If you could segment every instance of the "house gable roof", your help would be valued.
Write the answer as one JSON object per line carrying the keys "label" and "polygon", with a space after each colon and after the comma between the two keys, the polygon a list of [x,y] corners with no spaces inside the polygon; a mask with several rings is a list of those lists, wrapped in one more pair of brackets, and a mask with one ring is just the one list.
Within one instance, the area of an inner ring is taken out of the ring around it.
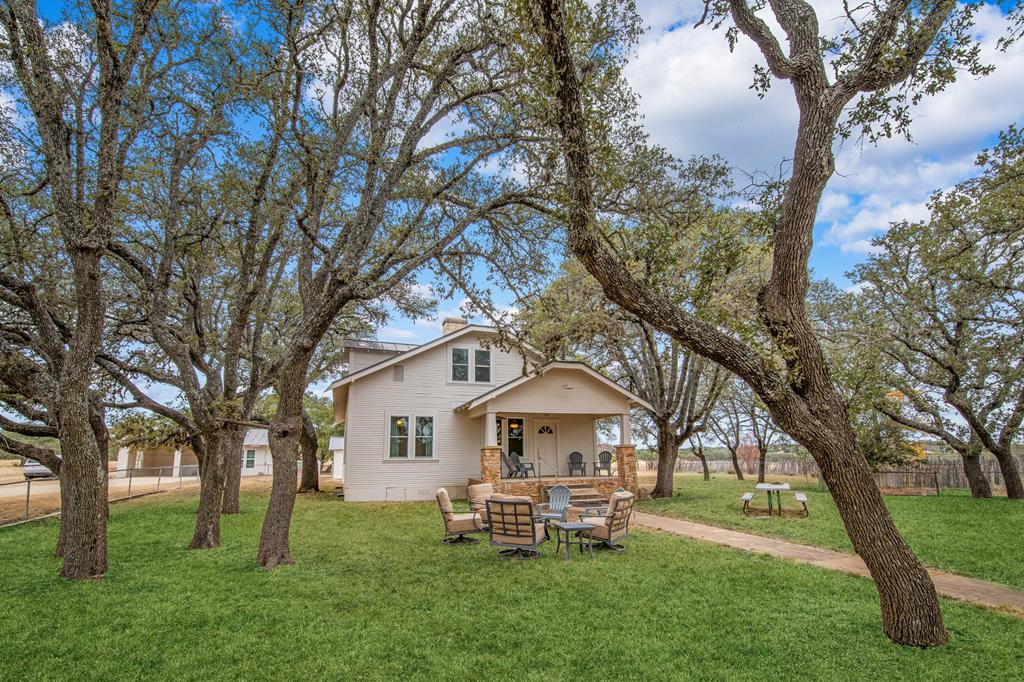
{"label": "house gable roof", "polygon": [[[497,334],[497,330],[493,327],[480,325],[469,325],[426,343],[389,357],[336,380],[327,387],[329,391],[351,383],[357,379],[365,377],[398,363],[403,362],[422,353],[472,333]],[[527,345],[525,349],[539,359],[540,353]]]}
{"label": "house gable roof", "polygon": [[654,408],[647,401],[598,372],[585,363],[576,361],[552,361],[531,372],[495,388],[455,408],[456,411],[469,411],[540,376],[545,372],[552,369],[564,369],[580,371],[624,397],[630,402],[649,410]]}

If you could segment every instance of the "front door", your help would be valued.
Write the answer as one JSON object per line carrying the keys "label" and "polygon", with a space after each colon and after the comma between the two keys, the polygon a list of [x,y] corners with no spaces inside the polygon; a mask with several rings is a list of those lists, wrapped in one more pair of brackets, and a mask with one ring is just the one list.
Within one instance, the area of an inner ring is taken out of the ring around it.
{"label": "front door", "polygon": [[535,439],[538,474],[543,475],[556,475],[558,464],[558,445],[557,420],[537,420],[534,425],[536,429]]}

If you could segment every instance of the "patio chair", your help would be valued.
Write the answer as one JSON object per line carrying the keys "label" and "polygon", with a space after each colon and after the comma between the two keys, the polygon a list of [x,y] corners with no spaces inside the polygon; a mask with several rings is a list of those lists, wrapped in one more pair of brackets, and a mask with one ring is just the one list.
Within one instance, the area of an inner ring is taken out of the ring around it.
{"label": "patio chair", "polygon": [[443,541],[446,544],[474,544],[480,541],[476,538],[466,537],[470,534],[485,532],[480,516],[476,512],[462,513],[455,513],[448,491],[444,488],[439,488],[435,496],[443,519],[445,534]]}
{"label": "patio chair", "polygon": [[603,451],[598,454],[598,460],[593,462],[593,473],[596,477],[600,471],[605,471],[609,477],[612,475],[611,467],[612,461],[612,453],[608,451]]}
{"label": "patio chair", "polygon": [[489,541],[492,546],[499,547],[498,556],[504,559],[531,559],[539,556],[539,546],[549,540],[546,524],[535,517],[533,503],[529,497],[520,497],[494,494],[486,503],[489,520]]}
{"label": "patio chair", "polygon": [[516,464],[505,451],[501,451],[501,459],[508,472],[507,475],[508,478],[515,478],[520,473],[519,468]]}
{"label": "patio chair", "polygon": [[566,521],[568,511],[571,501],[571,491],[569,487],[559,483],[548,490],[548,502],[539,504],[536,507],[538,517],[546,521]]}
{"label": "patio chair", "polygon": [[576,472],[583,476],[586,476],[586,467],[582,453],[575,451],[569,454],[569,475],[572,476]]}
{"label": "patio chair", "polygon": [[598,516],[582,517],[581,521],[592,525],[594,529],[579,531],[584,535],[600,542],[599,547],[620,551],[625,548],[619,543],[628,536],[629,522],[632,514],[635,497],[632,493],[623,491],[612,494],[608,510],[604,515]]}
{"label": "patio chair", "polygon": [[486,506],[486,500],[494,494],[494,488],[493,484],[487,483],[468,485],[468,494],[471,510],[475,512],[479,515],[484,526],[487,526],[488,520]]}
{"label": "patio chair", "polygon": [[524,462],[518,453],[512,452],[510,458],[524,478],[528,478],[532,473],[535,478],[537,475],[532,462]]}

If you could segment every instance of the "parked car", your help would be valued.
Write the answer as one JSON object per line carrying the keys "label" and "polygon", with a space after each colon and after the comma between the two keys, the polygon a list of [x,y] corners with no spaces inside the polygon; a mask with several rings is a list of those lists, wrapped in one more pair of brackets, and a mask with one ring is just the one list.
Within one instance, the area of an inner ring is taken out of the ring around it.
{"label": "parked car", "polygon": [[46,466],[33,459],[26,459],[23,465],[23,474],[25,479],[44,478],[56,478],[55,474]]}

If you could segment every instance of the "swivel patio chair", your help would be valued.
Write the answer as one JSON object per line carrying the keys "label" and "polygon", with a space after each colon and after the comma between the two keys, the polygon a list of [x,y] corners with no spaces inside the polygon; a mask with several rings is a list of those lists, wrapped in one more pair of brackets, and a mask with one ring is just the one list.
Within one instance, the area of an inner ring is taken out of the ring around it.
{"label": "swivel patio chair", "polygon": [[571,501],[571,491],[569,487],[559,483],[548,490],[548,502],[536,505],[537,516],[545,521],[566,521],[568,511]]}
{"label": "swivel patio chair", "polygon": [[593,525],[592,530],[579,531],[584,535],[600,542],[599,547],[617,551],[621,551],[625,549],[620,543],[629,535],[629,522],[632,514],[635,497],[631,492],[613,492],[606,514],[599,516],[583,517],[580,521]]}
{"label": "swivel patio chair", "polygon": [[445,536],[443,540],[444,544],[474,544],[480,541],[476,538],[466,537],[470,534],[479,533],[486,531],[479,515],[475,512],[463,513],[455,513],[448,491],[444,488],[439,488],[435,496],[444,524]]}
{"label": "swivel patio chair", "polygon": [[479,515],[484,526],[487,526],[488,520],[486,506],[486,500],[490,498],[494,493],[494,488],[493,484],[487,483],[468,485],[468,495],[471,511],[475,512]]}
{"label": "swivel patio chair", "polygon": [[529,497],[519,497],[496,494],[486,501],[487,512],[489,519],[489,541],[492,546],[498,547],[498,557],[505,559],[530,559],[539,557],[539,546],[550,539],[546,524],[535,517],[533,502]]}
{"label": "swivel patio chair", "polygon": [[605,471],[610,478],[612,474],[611,468],[612,464],[612,453],[608,451],[603,451],[598,454],[598,460],[594,461],[593,466],[593,472],[596,477],[601,471]]}
{"label": "swivel patio chair", "polygon": [[586,476],[586,465],[583,459],[582,453],[575,451],[569,454],[569,475],[571,476],[578,472],[581,476]]}

